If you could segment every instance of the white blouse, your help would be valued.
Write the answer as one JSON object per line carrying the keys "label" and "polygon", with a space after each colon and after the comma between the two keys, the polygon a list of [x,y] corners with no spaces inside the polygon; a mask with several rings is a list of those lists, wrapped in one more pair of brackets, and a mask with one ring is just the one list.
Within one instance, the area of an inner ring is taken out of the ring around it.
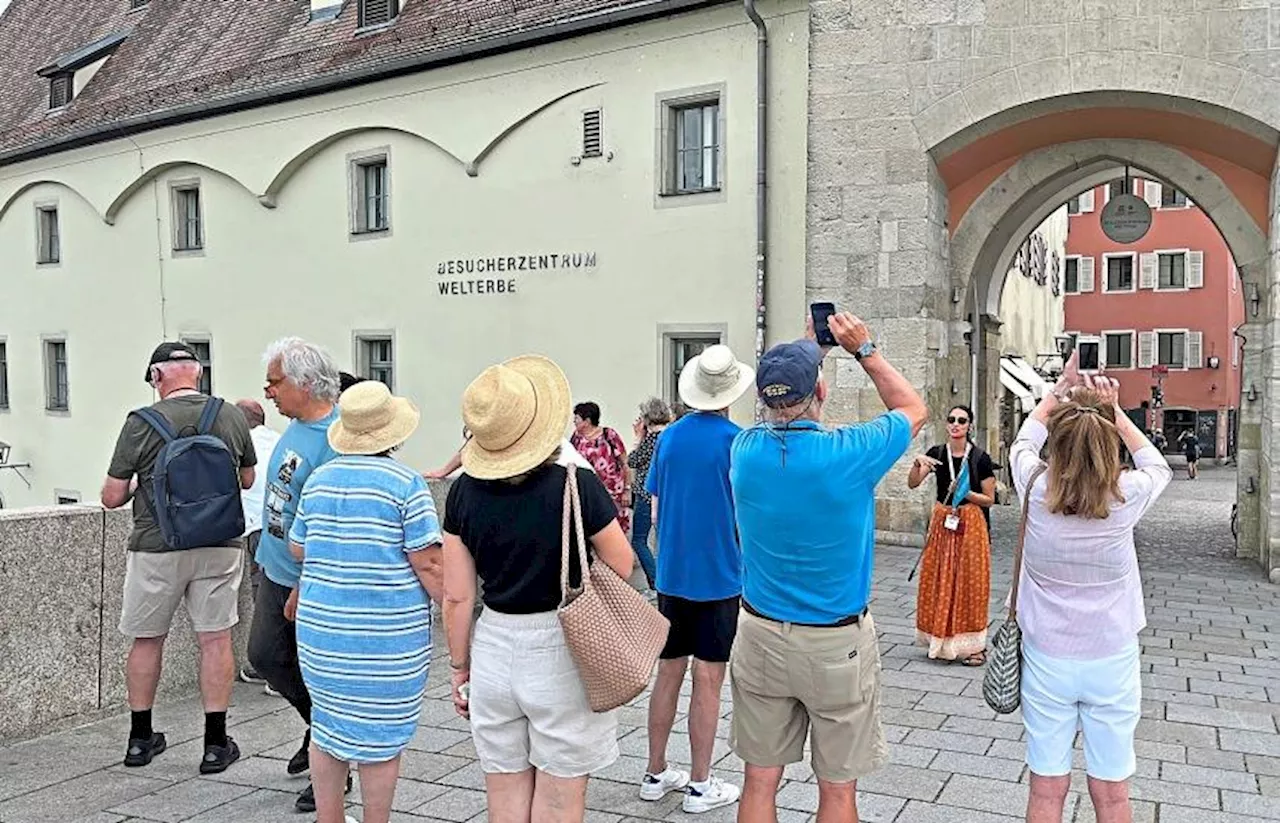
{"label": "white blouse", "polygon": [[[1171,481],[1173,474],[1161,452],[1149,445],[1133,455],[1136,470],[1122,472],[1119,484],[1124,500],[1112,503],[1110,516],[1101,520],[1050,513],[1046,507],[1047,473],[1038,478],[1031,494],[1019,592],[1018,619],[1025,641],[1045,655],[1073,659],[1098,659],[1117,654],[1132,646],[1146,624],[1142,589],[1133,537],[1134,527]],[[1041,463],[1040,454],[1049,434],[1045,426],[1035,419],[1027,419],[1011,449],[1010,458],[1014,482],[1020,499],[1025,499],[1028,481]]]}

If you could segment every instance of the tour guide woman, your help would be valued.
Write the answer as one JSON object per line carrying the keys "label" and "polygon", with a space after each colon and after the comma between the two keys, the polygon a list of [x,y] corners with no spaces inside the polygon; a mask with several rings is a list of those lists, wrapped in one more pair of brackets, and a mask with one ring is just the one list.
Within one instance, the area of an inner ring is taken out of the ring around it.
{"label": "tour guide woman", "polygon": [[929,646],[928,657],[949,660],[961,659],[965,665],[978,666],[985,662],[990,584],[989,507],[995,502],[995,473],[991,457],[970,441],[973,414],[967,406],[955,406],[947,415],[948,442],[937,446],[915,459],[907,483],[914,490],[932,473],[936,478],[937,494],[921,563],[917,610],[917,643]]}

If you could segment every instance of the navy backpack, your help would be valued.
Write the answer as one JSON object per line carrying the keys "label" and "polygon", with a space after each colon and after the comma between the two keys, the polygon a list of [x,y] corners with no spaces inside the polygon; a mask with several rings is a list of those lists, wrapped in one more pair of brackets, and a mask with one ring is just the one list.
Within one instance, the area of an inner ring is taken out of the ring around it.
{"label": "navy backpack", "polygon": [[168,550],[180,550],[221,545],[242,535],[245,529],[238,464],[234,454],[224,441],[209,433],[225,401],[211,397],[206,404],[194,435],[178,436],[164,416],[149,406],[133,412],[154,429],[165,441],[155,460],[151,482],[151,496],[147,501]]}

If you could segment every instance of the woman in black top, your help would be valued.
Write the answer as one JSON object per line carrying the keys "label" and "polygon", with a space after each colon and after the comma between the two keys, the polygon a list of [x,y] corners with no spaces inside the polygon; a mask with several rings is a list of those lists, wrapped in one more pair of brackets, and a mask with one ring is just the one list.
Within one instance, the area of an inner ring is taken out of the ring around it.
{"label": "woman in black top", "polygon": [[935,476],[937,497],[921,562],[917,610],[917,642],[929,647],[929,658],[960,659],[967,665],[976,666],[984,664],[990,583],[989,507],[995,503],[996,475],[991,457],[970,441],[973,415],[967,406],[955,406],[946,416],[948,440],[915,459],[908,480],[909,488],[917,488],[931,473]]}
{"label": "woman in black top", "polygon": [[[618,758],[616,713],[593,713],[556,614],[562,599],[562,516],[569,469],[556,463],[562,438],[570,419],[570,389],[561,369],[546,358],[528,355],[488,369],[468,387],[463,398],[463,416],[472,436],[462,450],[463,473],[449,490],[444,517],[445,621],[449,640],[455,707],[471,721],[475,748],[486,778],[490,819],[583,821],[587,776]],[[625,578],[633,572],[632,550],[617,520],[617,508],[601,481],[590,471],[575,469],[589,554]],[[575,539],[571,539],[569,573],[571,585],[582,579]],[[483,583],[483,613],[472,628],[477,574]]]}

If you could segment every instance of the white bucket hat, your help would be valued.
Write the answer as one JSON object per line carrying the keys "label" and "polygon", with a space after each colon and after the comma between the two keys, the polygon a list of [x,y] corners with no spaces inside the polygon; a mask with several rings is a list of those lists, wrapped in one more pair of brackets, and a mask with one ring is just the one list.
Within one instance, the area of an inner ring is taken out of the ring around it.
{"label": "white bucket hat", "polygon": [[709,347],[688,362],[682,370],[679,379],[679,392],[682,402],[688,407],[703,411],[716,411],[727,408],[737,401],[754,384],[755,370],[750,366],[737,360],[729,346],[718,344]]}

